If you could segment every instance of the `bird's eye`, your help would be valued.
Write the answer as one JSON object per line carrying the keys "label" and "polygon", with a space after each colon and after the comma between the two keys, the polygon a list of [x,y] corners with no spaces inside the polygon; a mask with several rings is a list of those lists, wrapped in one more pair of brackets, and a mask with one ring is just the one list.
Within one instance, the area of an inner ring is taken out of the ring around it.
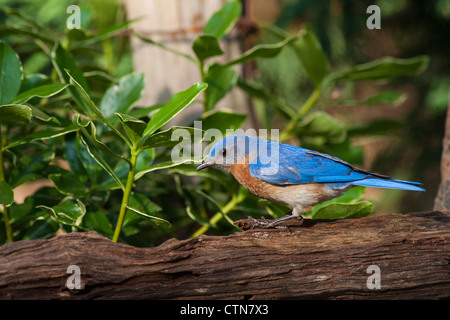
{"label": "bird's eye", "polygon": [[226,157],[226,148],[222,148],[221,151],[220,151],[223,157]]}

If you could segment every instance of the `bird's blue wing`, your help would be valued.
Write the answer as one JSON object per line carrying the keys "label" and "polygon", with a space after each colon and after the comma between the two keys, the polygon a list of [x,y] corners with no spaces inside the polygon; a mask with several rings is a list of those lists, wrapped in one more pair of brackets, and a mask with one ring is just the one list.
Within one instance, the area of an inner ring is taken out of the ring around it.
{"label": "bird's blue wing", "polygon": [[[271,163],[264,163],[258,162],[250,165],[250,173],[255,177],[270,183],[279,184],[327,183],[334,183],[349,182],[366,178],[372,174],[358,169],[340,159],[324,154],[310,150],[285,144],[279,143],[278,150],[269,152]],[[274,141],[267,146],[270,148]]]}
{"label": "bird's blue wing", "polygon": [[420,187],[421,183],[416,182],[393,179],[387,176],[357,168],[342,160],[322,153],[281,143],[274,145],[277,142],[270,142],[258,147],[265,150],[266,157],[261,157],[258,155],[256,163],[251,164],[249,169],[252,176],[270,183],[283,185],[313,183],[322,183],[326,184],[332,188],[348,185],[355,185],[383,188],[398,189],[416,191],[425,191]]}

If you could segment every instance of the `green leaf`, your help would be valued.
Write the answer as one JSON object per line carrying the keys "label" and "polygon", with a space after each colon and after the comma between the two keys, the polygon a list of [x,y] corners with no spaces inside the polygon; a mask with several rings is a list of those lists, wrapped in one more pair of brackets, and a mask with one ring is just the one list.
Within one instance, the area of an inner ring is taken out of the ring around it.
{"label": "green leaf", "polygon": [[326,75],[328,71],[328,67],[329,63],[327,58],[321,47],[320,43],[313,33],[310,27],[306,27],[303,34],[294,42],[293,41],[292,45],[307,75],[312,82],[317,88],[319,86]]}
{"label": "green leaf", "polygon": [[315,112],[306,117],[302,122],[300,122],[295,130],[296,134],[298,134],[300,138],[307,136],[312,137],[322,137],[328,141],[335,143],[339,143],[344,141],[347,135],[346,126],[335,119],[326,113],[318,111],[320,112]]}
{"label": "green leaf", "polygon": [[23,235],[22,240],[41,239],[45,239],[50,238],[55,236],[57,231],[60,229],[60,225],[56,222],[47,214],[45,217],[39,217],[39,219],[33,221],[33,222],[29,227],[25,229]]}
{"label": "green leaf", "polygon": [[237,83],[238,87],[242,90],[249,95],[253,97],[261,100],[270,102],[277,111],[283,116],[287,119],[291,119],[295,117],[295,111],[291,108],[281,99],[268,93],[266,88],[263,87],[249,81],[239,76]]}
{"label": "green leaf", "polygon": [[[186,163],[179,165],[169,169],[167,173],[171,175],[175,173],[190,177],[202,177],[208,180],[219,183],[228,191],[228,194],[232,194],[238,191],[241,187],[234,177],[227,173],[223,170],[217,168],[213,168],[209,171],[204,170],[200,171],[197,171],[198,164],[195,164],[186,162]],[[189,180],[184,181],[189,184]],[[187,187],[181,187],[186,188]]]}
{"label": "green leaf", "polygon": [[263,203],[265,208],[272,217],[277,218],[285,216],[287,212],[288,212],[292,209],[291,208],[285,205],[266,200],[264,200],[260,199],[259,201]]}
{"label": "green leaf", "polygon": [[134,192],[132,192],[128,203],[129,206],[141,211],[141,212],[145,212],[146,215],[153,215],[157,212],[162,211],[161,207],[156,204],[149,199],[146,195],[140,193]]}
{"label": "green leaf", "polygon": [[322,218],[327,219],[355,217],[359,217],[366,216],[372,213],[373,208],[371,203],[367,201],[360,201],[364,194],[366,187],[358,186],[345,191],[344,194],[339,197],[326,201],[318,205],[316,205],[310,213],[305,213],[313,218],[318,219]]}
{"label": "green leaf", "polygon": [[33,222],[29,227],[25,229],[23,235],[22,240],[41,239],[45,239],[50,238],[55,236],[57,231],[60,229],[60,225],[56,222],[47,214],[45,217],[39,217],[39,219],[33,221]]}
{"label": "green leaf", "polygon": [[333,102],[339,105],[354,106],[363,106],[372,105],[385,104],[396,105],[400,104],[404,102],[406,98],[406,94],[392,90],[386,90],[379,93],[364,100],[342,99]]}
{"label": "green leaf", "polygon": [[288,45],[299,38],[296,36],[291,36],[276,44],[265,44],[257,45],[245,52],[240,56],[230,61],[223,65],[223,67],[228,67],[237,64],[241,64],[254,59],[259,58],[269,58],[274,57],[280,53],[286,45]]}
{"label": "green leaf", "polygon": [[97,162],[89,153],[85,147],[82,142],[79,134],[73,134],[65,137],[65,146],[64,151],[66,156],[65,157],[70,167],[71,172],[76,175],[81,182],[86,184],[90,181],[91,186],[95,186],[101,173],[103,172],[103,169]]}
{"label": "green leaf", "polygon": [[142,137],[140,143],[142,145],[148,137],[165,124],[176,115],[190,104],[201,92],[207,88],[207,84],[203,83],[196,83],[188,89],[177,93],[172,96],[169,102],[159,109],[155,114],[150,120],[147,125],[145,129]]}
{"label": "green leaf", "polygon": [[386,90],[382,92],[365,100],[363,104],[369,105],[380,104],[384,103],[394,105],[400,104],[406,100],[406,94],[392,90]]}
{"label": "green leaf", "polygon": [[135,108],[128,113],[129,115],[134,117],[137,118],[149,117],[149,114],[154,111],[159,109],[165,105],[164,103],[157,103],[157,104],[147,107],[141,107]]}
{"label": "green leaf", "polygon": [[351,126],[348,130],[348,136],[367,135],[371,136],[380,135],[392,135],[395,131],[400,129],[405,126],[405,122],[391,119],[377,119],[367,124],[361,125]]}
{"label": "green leaf", "polygon": [[354,66],[346,70],[335,72],[329,75],[328,80],[333,81],[340,81],[338,80],[347,81],[372,80],[383,80],[405,75],[415,75],[424,71],[427,67],[429,63],[429,58],[426,56],[418,56],[407,59],[388,57],[380,59],[367,63]]}
{"label": "green leaf", "polygon": [[[93,35],[89,35],[85,37],[81,38],[83,39],[78,42],[76,42],[73,46],[77,47],[78,46],[83,46],[99,41],[112,37],[115,34],[128,28],[129,25],[133,23],[142,19],[144,17],[140,17],[135,19],[127,21],[123,23],[118,25],[114,25],[103,29]],[[69,30],[72,31],[76,29],[74,29]]]}
{"label": "green leaf", "polygon": [[[26,24],[23,24],[31,29],[36,30],[38,30],[40,34],[41,33],[48,33],[56,38],[57,34],[53,34],[52,30],[49,29],[42,24],[38,23],[36,18],[24,13],[21,9],[17,9],[9,7],[3,7],[2,9],[7,15],[16,17],[17,18],[21,19]],[[49,34],[46,34],[42,36],[48,36]]]}
{"label": "green leaf", "polygon": [[139,39],[146,43],[158,46],[162,49],[172,53],[180,56],[192,62],[197,63],[196,59],[187,54],[184,53],[173,49],[168,47],[161,43],[155,41],[149,38],[147,38],[141,35],[134,30],[132,28],[132,33]]}
{"label": "green leaf", "polygon": [[135,172],[139,172],[143,170],[145,170],[152,164],[155,159],[155,153],[154,149],[150,148],[148,149],[142,150],[138,155],[136,162],[135,171]]}
{"label": "green leaf", "polygon": [[9,105],[4,105],[0,106],[0,124],[10,124],[14,125],[20,122],[27,122],[31,121],[32,112],[30,107],[24,105],[14,104]]}
{"label": "green leaf", "polygon": [[[93,189],[101,191],[108,191],[118,189],[122,186],[118,184],[117,180],[110,175],[101,179],[100,183],[94,186],[93,185]],[[129,173],[130,169],[130,165],[128,163],[119,161],[121,162],[119,162],[115,163],[117,164],[112,168],[114,173],[124,186],[126,185],[127,177]]]}
{"label": "green leaf", "polygon": [[67,73],[68,79],[68,83],[70,83],[73,87],[79,96],[79,97],[83,102],[86,107],[86,111],[90,111],[92,112],[100,118],[104,118],[104,117],[100,110],[94,103],[89,95],[83,86],[79,83],[76,80],[72,75],[70,70],[68,69],[64,69],[63,72]]}
{"label": "green leaf", "polygon": [[216,56],[223,54],[223,52],[221,49],[217,38],[213,36],[207,35],[201,35],[196,37],[192,45],[192,49],[196,55],[198,59],[202,62],[206,59],[211,57]]}
{"label": "green leaf", "polygon": [[110,236],[114,233],[111,223],[103,212],[99,211],[87,211],[83,219],[83,226],[88,229],[97,231],[99,233],[106,236]]}
{"label": "green leaf", "polygon": [[[172,147],[180,143],[180,139],[176,140],[175,137],[178,138],[182,137],[186,139],[189,138],[189,142],[201,142],[203,135],[203,130],[195,128],[189,127],[184,127],[174,126],[167,130],[155,133],[148,137],[141,146],[141,149],[161,147]],[[178,129],[183,131],[179,131],[180,135],[177,134]],[[174,138],[174,133],[176,135]]]}
{"label": "green leaf", "polygon": [[[86,79],[84,78],[82,70],[79,67],[73,56],[72,56],[70,52],[63,48],[61,44],[57,43],[53,49],[51,58],[54,63],[55,68],[61,80],[65,83],[70,83],[70,78],[73,78],[85,91],[89,91],[89,88]],[[65,72],[65,69],[69,70],[71,72]]]}
{"label": "green leaf", "polygon": [[326,205],[315,211],[313,210],[311,217],[313,219],[336,219],[364,217],[369,215],[373,213],[373,204],[368,201],[363,201],[356,203],[330,203]]}
{"label": "green leaf", "polygon": [[96,129],[95,125],[92,121],[88,121],[81,119],[81,114],[74,114],[72,121],[77,128],[86,136],[96,149],[114,157],[116,157],[123,160],[128,161],[128,159],[121,155],[115,153],[102,142],[97,138]]}
{"label": "green leaf", "polygon": [[20,60],[18,56],[10,46],[5,42],[0,40],[0,106],[9,103],[16,95],[20,89],[23,75],[22,68]]}
{"label": "green leaf", "polygon": [[220,40],[224,36],[230,31],[233,26],[235,22],[241,15],[242,7],[240,1],[229,1],[219,10],[213,14],[206,24],[204,30],[204,34],[213,36]]}
{"label": "green leaf", "polygon": [[204,113],[201,119],[202,123],[202,129],[206,131],[206,130],[211,129],[218,129],[224,135],[226,134],[226,130],[229,129],[236,130],[242,126],[247,116],[246,114],[242,114],[236,113],[232,111],[220,110],[213,110],[206,113]]}
{"label": "green leaf", "polygon": [[50,174],[47,178],[54,183],[57,190],[61,193],[65,195],[70,195],[79,198],[83,197],[87,195],[89,191],[87,187],[82,183],[80,181],[77,176],[72,173],[68,171],[61,173]]}
{"label": "green leaf", "polygon": [[81,29],[76,28],[72,29],[66,29],[65,32],[66,33],[65,35],[71,47],[74,47],[74,43],[76,43],[85,40],[89,35],[89,31],[85,29]]}
{"label": "green leaf", "polygon": [[[154,215],[156,212],[161,211],[161,208],[156,204],[149,200],[147,196],[137,193],[133,192],[130,196],[129,202],[127,206],[127,209],[147,219],[153,220],[159,224],[162,223],[166,224],[170,227],[171,226],[170,222]],[[131,213],[127,212],[127,216]]]}
{"label": "green leaf", "polygon": [[[51,53],[51,60],[53,65],[58,74],[61,81],[65,83],[70,83],[71,79],[72,79],[82,88],[84,92],[89,91],[88,85],[86,79],[85,79],[81,70],[78,66],[73,56],[58,43],[57,43],[53,49]],[[79,107],[84,111],[90,114],[90,110],[84,99],[82,97],[80,92],[76,88],[72,87],[67,87],[68,90]],[[68,69],[70,73],[66,71]]]}
{"label": "green leaf", "polygon": [[79,130],[75,126],[71,125],[66,128],[61,130],[51,129],[44,129],[37,131],[25,136],[19,137],[9,144],[2,148],[5,150],[11,148],[28,143],[32,141],[49,139],[61,136]]}
{"label": "green leaf", "polygon": [[208,85],[207,91],[208,101],[208,110],[211,110],[217,102],[223,98],[227,93],[231,91],[236,84],[238,80],[238,73],[231,67],[223,67],[218,64],[213,64],[209,69],[206,77],[206,81]]}
{"label": "green leaf", "polygon": [[41,32],[36,32],[32,30],[34,29],[30,27],[20,26],[15,25],[15,26],[11,25],[11,26],[4,27],[0,27],[0,36],[9,36],[13,35],[28,36],[33,39],[37,39],[49,44],[50,45],[54,43],[56,39],[49,37],[43,33]]}
{"label": "green leaf", "polygon": [[117,183],[124,192],[125,190],[125,186],[123,183],[106,161],[100,156],[100,154],[97,149],[94,148],[88,143],[84,140],[83,136],[80,136],[80,138],[81,142],[85,145],[89,153],[92,157]]}
{"label": "green leaf", "polygon": [[129,140],[113,126],[109,120],[104,116],[100,110],[94,103],[88,94],[84,89],[72,76],[69,72],[69,70],[65,70],[70,79],[70,83],[75,86],[78,91],[76,92],[80,93],[81,99],[85,102],[88,109],[95,114],[99,118],[115,133],[120,137],[131,147],[131,144]]}
{"label": "green leaf", "polygon": [[202,177],[212,181],[215,181],[222,184],[226,188],[230,186],[231,179],[229,173],[228,175],[222,171],[217,170],[213,170],[207,171],[208,170],[196,171],[198,164],[191,164],[185,163],[187,164],[181,164],[173,167],[168,170],[168,174],[172,175],[173,174],[181,174],[185,176],[194,177]]}
{"label": "green leaf", "polygon": [[132,73],[121,78],[120,79],[118,84],[111,87],[107,90],[100,102],[100,112],[113,123],[117,120],[114,116],[115,113],[128,113],[141,97],[144,89],[145,83],[144,73],[140,72],[138,73]]}
{"label": "green leaf", "polygon": [[19,158],[18,158],[11,171],[9,179],[9,184],[14,188],[26,182],[44,178],[44,169],[48,166],[50,162],[54,160],[55,154],[54,148],[50,147],[35,152],[27,155],[23,155]]}
{"label": "green leaf", "polygon": [[82,222],[84,216],[86,212],[86,207],[81,201],[68,198],[64,200],[59,204],[53,207],[49,207],[44,205],[40,205],[35,208],[42,209],[48,213],[54,221],[65,225],[77,227],[81,229],[85,229],[80,226]]}
{"label": "green leaf", "polygon": [[170,168],[183,164],[182,162],[173,162],[169,161],[171,162],[162,162],[149,166],[146,168],[140,171],[138,171],[136,172],[134,180],[136,181],[141,178],[141,177],[147,173],[159,170]]}
{"label": "green leaf", "polygon": [[120,121],[125,132],[132,143],[133,145],[137,145],[141,137],[146,126],[145,122],[129,115],[118,113],[116,113],[116,115]]}
{"label": "green leaf", "polygon": [[189,218],[198,223],[201,225],[206,225],[209,227],[213,227],[209,221],[209,220],[201,216],[201,214],[196,211],[191,205],[186,205],[186,212]]}
{"label": "green leaf", "polygon": [[39,108],[34,106],[35,105],[30,105],[31,110],[32,112],[32,116],[34,119],[35,120],[40,120],[46,122],[50,125],[50,124],[54,124],[60,126],[61,126],[61,124],[57,119],[56,117],[53,117],[44,112],[40,109]]}
{"label": "green leaf", "polygon": [[226,214],[224,213],[222,209],[223,205],[220,204],[210,196],[198,189],[196,189],[195,192],[200,195],[202,196],[215,206],[230,225],[237,229],[239,229],[235,224],[234,226],[234,221]]}
{"label": "green leaf", "polygon": [[13,224],[19,221],[24,221],[31,222],[35,219],[33,219],[32,211],[34,208],[34,204],[33,204],[35,200],[33,197],[26,197],[23,203],[19,204],[13,202],[9,208],[9,214],[10,220]]}
{"label": "green leaf", "polygon": [[25,74],[23,79],[22,82],[21,88],[19,92],[22,93],[29,90],[33,89],[33,88],[46,85],[51,84],[51,80],[47,77],[49,76],[39,73],[34,73],[30,74]]}
{"label": "green leaf", "polygon": [[34,97],[45,98],[51,97],[51,96],[55,95],[65,89],[69,85],[64,83],[55,83],[53,84],[49,84],[33,88],[22,93],[15,97],[11,102],[13,104],[21,104],[29,100]]}
{"label": "green leaf", "polygon": [[4,205],[6,207],[10,206],[14,201],[14,197],[13,188],[6,182],[2,180],[0,180],[0,205]]}
{"label": "green leaf", "polygon": [[357,201],[361,199],[365,193],[366,187],[362,186],[358,186],[350,189],[344,192],[344,194],[339,197],[329,200],[330,203],[349,203]]}

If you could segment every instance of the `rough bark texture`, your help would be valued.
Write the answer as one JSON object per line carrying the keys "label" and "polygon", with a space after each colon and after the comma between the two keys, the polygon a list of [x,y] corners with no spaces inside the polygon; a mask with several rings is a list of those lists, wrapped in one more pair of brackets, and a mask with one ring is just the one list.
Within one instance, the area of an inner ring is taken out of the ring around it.
{"label": "rough bark texture", "polygon": [[434,210],[446,210],[450,209],[450,90],[449,93],[449,107],[447,111],[445,130],[443,141],[443,148],[441,160],[441,182],[438,191],[438,193],[435,199]]}
{"label": "rough bark texture", "polygon": [[[303,226],[296,226],[297,221],[289,222],[291,231],[280,229],[265,230],[256,229],[225,236],[205,236],[181,241],[173,239],[155,248],[139,248],[115,243],[93,232],[67,234],[47,240],[20,241],[0,247],[0,298],[6,299],[251,299],[450,299],[450,210],[405,214],[379,214],[364,218],[354,219],[318,221],[306,220]],[[68,289],[65,282],[72,275],[66,271],[69,265],[77,265],[81,271],[81,289]],[[380,267],[381,289],[368,289],[367,281],[371,274],[366,271],[371,264]]]}

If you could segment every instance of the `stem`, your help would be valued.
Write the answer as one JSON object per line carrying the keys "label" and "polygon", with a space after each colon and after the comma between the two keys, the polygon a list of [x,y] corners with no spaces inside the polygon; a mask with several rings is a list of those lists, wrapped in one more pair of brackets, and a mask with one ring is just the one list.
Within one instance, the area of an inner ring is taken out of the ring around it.
{"label": "stem", "polygon": [[194,233],[193,233],[191,237],[194,238],[203,234],[207,231],[208,231],[210,226],[216,227],[217,223],[227,214],[231,211],[241,202],[245,199],[245,197],[244,193],[240,193],[238,196],[234,195],[232,197],[230,201],[222,208],[222,212],[217,212],[209,221],[209,225],[204,225],[200,228]]}
{"label": "stem", "polygon": [[321,90],[320,91],[320,86],[317,86],[303,105],[298,111],[295,116],[289,123],[286,128],[280,135],[280,141],[282,142],[289,138],[292,134],[292,132],[295,128],[296,127],[299,120],[307,113],[317,100],[320,94]]}
{"label": "stem", "polygon": [[9,215],[8,208],[6,207],[4,207],[3,214],[5,227],[7,238],[7,242],[13,242],[12,231],[11,225],[9,219]]}
{"label": "stem", "polygon": [[[199,70],[200,68],[201,78],[203,83],[207,83],[207,77],[205,72],[204,67],[203,61],[199,61],[198,64]],[[204,95],[203,103],[204,111],[205,112],[209,111],[208,110],[208,100],[209,102],[208,93],[208,88],[206,88],[203,93]]]}
{"label": "stem", "polygon": [[128,174],[127,181],[120,209],[119,216],[112,240],[114,242],[118,241],[123,224],[128,204],[132,189],[134,181],[136,163],[139,152],[138,152],[133,149],[131,152],[130,170]]}
{"label": "stem", "polygon": [[114,56],[112,43],[110,38],[108,38],[104,40],[103,39],[102,43],[105,59],[106,63],[106,67],[111,74],[114,74],[114,67],[115,69],[114,60]]}
{"label": "stem", "polygon": [[[10,224],[8,208],[5,205],[3,211],[3,216],[5,227],[6,234],[7,238],[6,241],[9,242],[13,242],[12,231],[11,224]],[[3,152],[4,140],[2,136],[1,128],[1,124],[0,126],[0,180],[5,181],[5,176],[3,164]]]}

